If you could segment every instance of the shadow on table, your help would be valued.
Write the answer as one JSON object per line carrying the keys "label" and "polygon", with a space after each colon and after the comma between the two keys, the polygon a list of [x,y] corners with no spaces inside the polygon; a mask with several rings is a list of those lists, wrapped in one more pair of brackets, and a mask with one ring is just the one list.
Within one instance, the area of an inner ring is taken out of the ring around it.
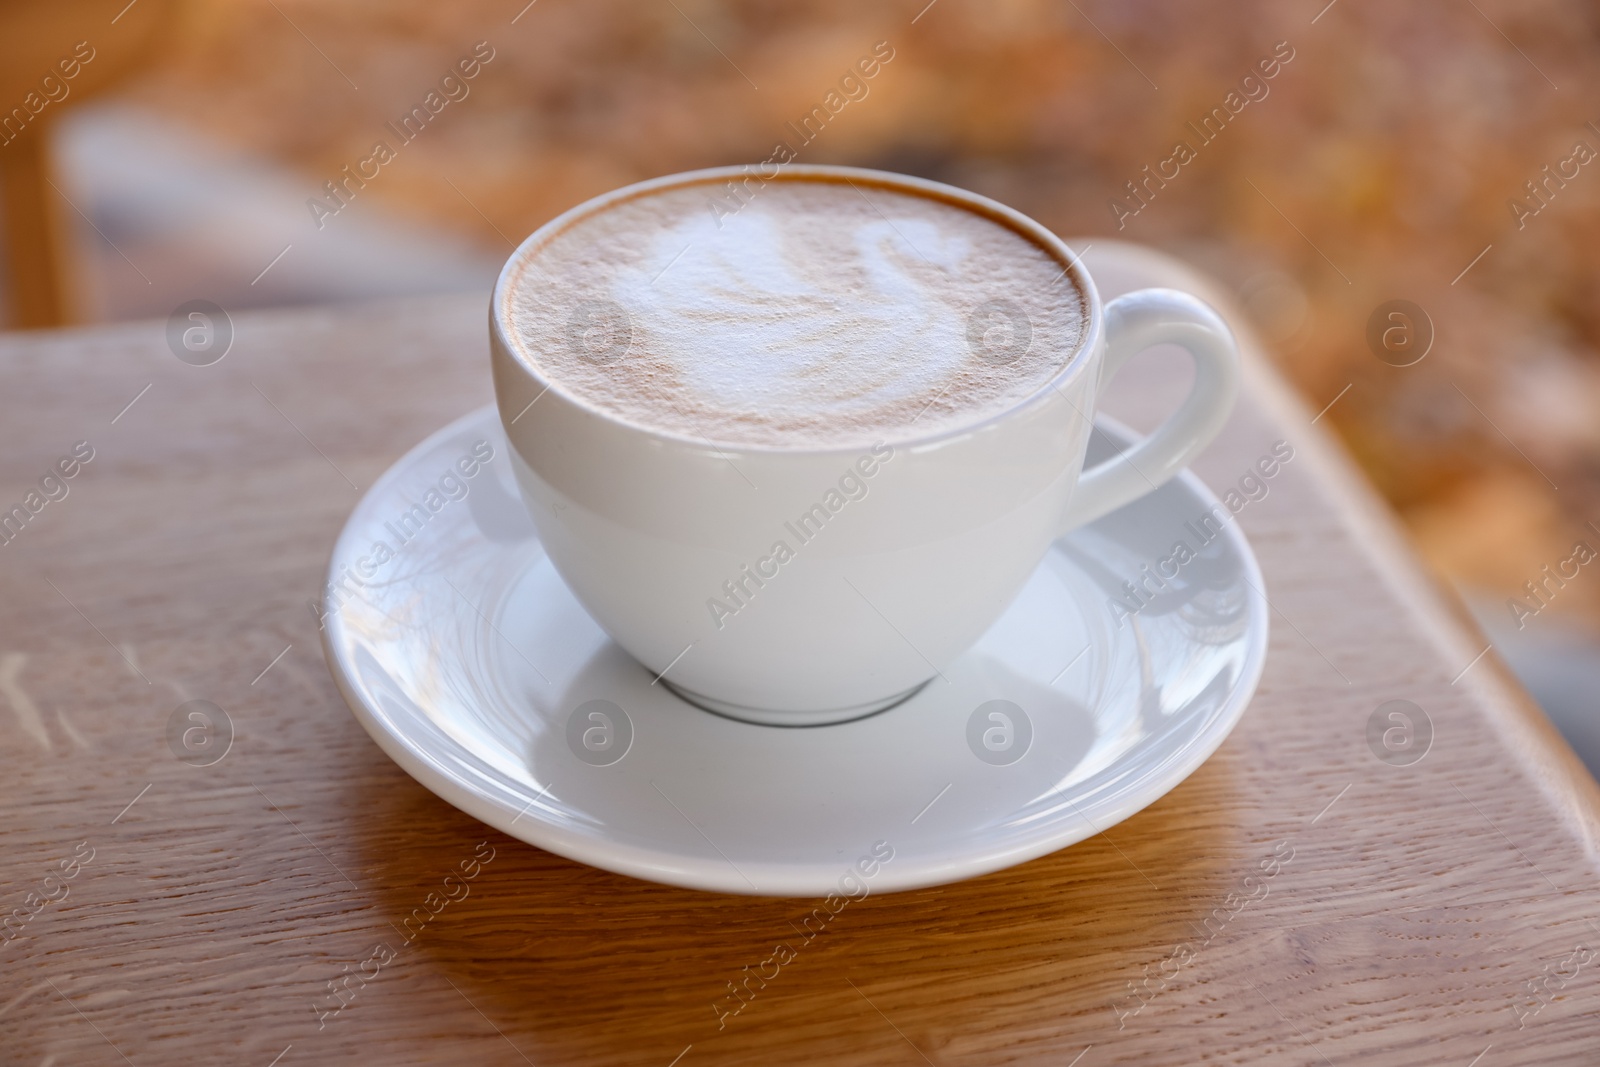
{"label": "shadow on table", "polygon": [[1256,849],[1240,839],[1238,771],[1227,747],[1166,798],[1102,835],[1022,866],[953,885],[846,901],[736,897],[652,884],[575,863],[507,837],[449,806],[408,779],[360,796],[363,871],[396,935],[402,967],[422,966],[444,977],[527,1057],[667,1064],[686,1047],[741,1056],[795,1041],[855,1054],[909,1040],[926,1053],[1023,1026],[1083,1045],[1113,1032],[1156,986],[1145,981],[1139,998],[1131,990],[1183,944],[1199,945],[1229,914],[1218,910],[1257,868]]}

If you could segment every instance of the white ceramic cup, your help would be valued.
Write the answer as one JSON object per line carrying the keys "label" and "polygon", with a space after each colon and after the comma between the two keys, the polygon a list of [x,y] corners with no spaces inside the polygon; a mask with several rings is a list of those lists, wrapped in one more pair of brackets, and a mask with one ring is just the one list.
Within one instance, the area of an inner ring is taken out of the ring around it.
{"label": "white ceramic cup", "polygon": [[[591,200],[547,223],[523,242],[500,275],[490,309],[491,350],[497,401],[520,487],[551,562],[594,619],[657,679],[701,707],[748,721],[789,726],[838,722],[881,710],[912,694],[978,639],[1011,602],[1055,538],[1153,490],[1187,464],[1220,430],[1237,395],[1238,353],[1228,327],[1207,304],[1176,290],[1150,289],[1125,295],[1102,307],[1093,283],[1076,255],[1042,225],[977,194],[910,177],[842,167],[789,167],[776,180],[842,180],[951,202],[1020,231],[1059,257],[1089,308],[1077,347],[1046,386],[1003,411],[977,414],[969,423],[921,436],[891,432],[871,448],[758,446],[713,442],[627,422],[584,401],[518,351],[509,292],[518,264],[567,226],[618,201],[693,184],[715,187],[746,176],[744,167],[704,170],[647,181]],[[1099,389],[1129,358],[1162,342],[1176,344],[1192,354],[1196,380],[1186,400],[1154,433],[1112,460],[1082,471]]]}

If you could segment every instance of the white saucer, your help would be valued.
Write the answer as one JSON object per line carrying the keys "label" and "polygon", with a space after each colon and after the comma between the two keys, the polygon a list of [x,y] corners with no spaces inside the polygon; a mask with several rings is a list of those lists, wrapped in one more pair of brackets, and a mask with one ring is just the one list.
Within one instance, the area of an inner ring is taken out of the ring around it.
{"label": "white saucer", "polygon": [[[1268,624],[1261,575],[1247,543],[1231,521],[1156,594],[1130,601],[1122,585],[1169,556],[1180,539],[1199,549],[1198,521],[1218,501],[1192,473],[1056,543],[1015,603],[974,648],[909,700],[871,717],[831,726],[786,729],[732,721],[683,702],[608,639],[554,572],[517,495],[496,413],[488,407],[450,424],[408,453],[365,494],[336,542],[329,580],[364,566],[366,576],[327,600],[323,643],[332,672],[356,716],[385,752],[438,796],[507,834],[574,860],[648,880],[729,893],[811,896],[924,887],[1004,868],[1076,843],[1146,807],[1180,783],[1218,747],[1242,714],[1263,670]],[[1100,419],[1091,463],[1128,432]],[[494,457],[467,479],[457,464],[485,441]],[[1107,605],[1112,596],[1140,610],[1120,618]],[[375,563],[375,541],[400,550],[387,562]]]}

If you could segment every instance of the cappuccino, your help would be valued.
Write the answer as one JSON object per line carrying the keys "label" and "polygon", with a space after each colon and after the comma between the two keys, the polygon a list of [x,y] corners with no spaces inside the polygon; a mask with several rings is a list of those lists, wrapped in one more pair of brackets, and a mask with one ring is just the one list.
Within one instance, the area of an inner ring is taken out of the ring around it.
{"label": "cappuccino", "polygon": [[780,448],[848,447],[921,437],[971,424],[1011,407],[1046,385],[1077,351],[1088,319],[1088,301],[1064,261],[1004,220],[937,197],[872,183],[803,175],[762,182],[737,212],[714,208],[725,191],[713,180],[645,191],[577,216],[514,262],[499,311],[518,352],[551,386],[608,415],[640,427],[729,445]]}

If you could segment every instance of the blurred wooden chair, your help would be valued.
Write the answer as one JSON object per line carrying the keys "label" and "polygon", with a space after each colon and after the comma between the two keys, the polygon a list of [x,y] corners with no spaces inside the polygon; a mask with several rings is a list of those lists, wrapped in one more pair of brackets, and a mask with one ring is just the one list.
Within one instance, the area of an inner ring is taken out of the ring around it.
{"label": "blurred wooden chair", "polygon": [[71,321],[76,302],[67,214],[72,212],[52,176],[50,144],[53,125],[66,109],[146,67],[158,44],[172,42],[179,0],[0,0],[0,236],[5,244],[5,326],[12,329],[60,326]]}

